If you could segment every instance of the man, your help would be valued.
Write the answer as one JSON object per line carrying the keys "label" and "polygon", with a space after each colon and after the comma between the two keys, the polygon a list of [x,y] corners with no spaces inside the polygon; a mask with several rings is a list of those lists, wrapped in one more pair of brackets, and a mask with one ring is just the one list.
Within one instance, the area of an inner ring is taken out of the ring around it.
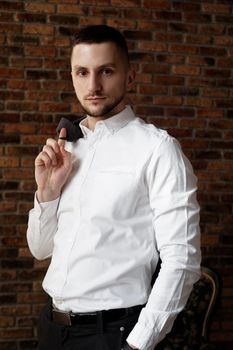
{"label": "man", "polygon": [[[41,316],[39,331],[39,349],[92,350],[112,350],[129,349],[152,350],[171,329],[174,319],[184,306],[194,283],[199,277],[200,258],[199,235],[199,209],[196,199],[196,180],[190,164],[183,154],[177,141],[164,131],[143,122],[125,102],[125,94],[134,82],[134,73],[130,66],[125,38],[116,29],[103,25],[86,27],[76,35],[71,57],[72,79],[77,97],[87,117],[80,122],[83,137],[74,142],[65,142],[68,130],[61,128],[58,141],[49,138],[35,161],[35,174],[37,186],[34,209],[30,212],[27,236],[31,252],[38,259],[53,257],[42,286],[51,298]],[[160,257],[162,262],[160,271],[151,291],[151,279]]]}

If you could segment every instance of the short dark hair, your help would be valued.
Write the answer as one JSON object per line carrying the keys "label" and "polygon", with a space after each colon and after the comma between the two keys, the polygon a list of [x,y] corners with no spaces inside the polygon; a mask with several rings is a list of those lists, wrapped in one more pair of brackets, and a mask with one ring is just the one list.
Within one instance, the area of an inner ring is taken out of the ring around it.
{"label": "short dark hair", "polygon": [[99,43],[110,42],[114,43],[118,47],[125,57],[128,65],[129,63],[129,55],[126,40],[122,33],[116,29],[110,26],[104,25],[91,25],[83,28],[78,32],[74,34],[73,47],[77,45],[77,44],[86,43],[92,44],[93,43]]}

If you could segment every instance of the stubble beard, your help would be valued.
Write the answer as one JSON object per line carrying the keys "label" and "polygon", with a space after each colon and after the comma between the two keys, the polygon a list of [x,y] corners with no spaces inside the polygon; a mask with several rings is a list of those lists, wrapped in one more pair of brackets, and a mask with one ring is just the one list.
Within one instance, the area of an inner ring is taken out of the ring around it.
{"label": "stubble beard", "polygon": [[93,111],[92,109],[87,106],[84,105],[79,101],[83,110],[88,116],[93,117],[103,117],[108,118],[112,116],[118,112],[115,112],[116,108],[123,100],[125,96],[125,93],[121,93],[123,94],[116,98],[115,97],[114,101],[108,103],[99,108],[97,111]]}

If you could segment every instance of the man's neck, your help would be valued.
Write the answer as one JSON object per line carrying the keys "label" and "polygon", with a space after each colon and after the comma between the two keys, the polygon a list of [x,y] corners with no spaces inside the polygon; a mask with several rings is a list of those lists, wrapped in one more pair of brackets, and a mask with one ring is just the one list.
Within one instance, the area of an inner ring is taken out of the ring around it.
{"label": "man's neck", "polygon": [[122,108],[114,112],[109,114],[110,115],[100,116],[94,117],[87,115],[87,126],[90,130],[94,131],[95,129],[96,123],[99,121],[108,119],[123,111],[124,110],[126,106],[124,106],[126,105],[122,106]]}

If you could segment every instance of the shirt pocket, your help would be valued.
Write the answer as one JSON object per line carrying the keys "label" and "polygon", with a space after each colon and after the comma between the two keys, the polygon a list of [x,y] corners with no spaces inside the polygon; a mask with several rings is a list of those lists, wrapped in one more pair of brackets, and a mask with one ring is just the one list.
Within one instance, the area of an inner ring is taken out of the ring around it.
{"label": "shirt pocket", "polygon": [[135,171],[132,169],[124,167],[106,167],[108,168],[103,168],[98,171],[101,173],[120,175],[128,175],[135,176]]}

